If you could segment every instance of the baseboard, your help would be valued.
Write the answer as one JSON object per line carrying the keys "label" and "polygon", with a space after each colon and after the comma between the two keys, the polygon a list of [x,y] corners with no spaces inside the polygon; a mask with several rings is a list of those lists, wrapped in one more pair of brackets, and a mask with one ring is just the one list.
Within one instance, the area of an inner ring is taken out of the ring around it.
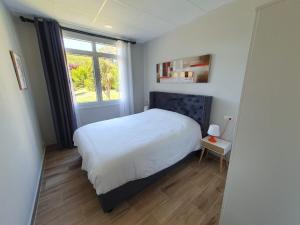
{"label": "baseboard", "polygon": [[30,225],[34,225],[35,223],[36,216],[38,203],[39,199],[41,185],[43,176],[44,164],[45,160],[46,148],[44,148],[44,152],[42,157],[41,170],[39,175],[39,179],[37,188],[36,190],[34,204],[31,216]]}

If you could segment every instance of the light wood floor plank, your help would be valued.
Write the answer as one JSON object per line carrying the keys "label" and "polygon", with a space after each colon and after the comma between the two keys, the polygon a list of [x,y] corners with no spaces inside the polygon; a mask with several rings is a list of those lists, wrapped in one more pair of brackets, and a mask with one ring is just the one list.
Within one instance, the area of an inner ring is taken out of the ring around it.
{"label": "light wood floor plank", "polygon": [[89,182],[86,173],[81,170],[81,159],[76,149],[70,150],[58,151],[52,150],[46,153],[44,170],[40,196],[37,210],[36,225],[128,225],[217,225],[219,220],[220,210],[222,202],[226,173],[220,174],[218,170],[218,162],[208,157],[200,165],[196,157],[179,166],[160,179],[159,181],[148,187],[143,191],[117,207],[110,213],[103,213],[96,195],[95,191]]}

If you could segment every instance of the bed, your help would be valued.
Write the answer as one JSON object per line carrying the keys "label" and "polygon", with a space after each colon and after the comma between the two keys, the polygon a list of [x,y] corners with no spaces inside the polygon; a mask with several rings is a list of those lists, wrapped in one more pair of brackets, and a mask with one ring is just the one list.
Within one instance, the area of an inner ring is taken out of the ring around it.
{"label": "bed", "polygon": [[208,128],[212,97],[159,92],[150,92],[150,108],[148,111],[124,117],[89,124],[76,130],[74,134],[74,141],[82,158],[82,169],[87,171],[88,178],[93,185],[99,198],[102,207],[105,212],[109,212],[116,206],[123,201],[127,199],[158,179],[169,170],[186,159],[196,151],[200,149],[200,140],[201,136],[205,136]]}

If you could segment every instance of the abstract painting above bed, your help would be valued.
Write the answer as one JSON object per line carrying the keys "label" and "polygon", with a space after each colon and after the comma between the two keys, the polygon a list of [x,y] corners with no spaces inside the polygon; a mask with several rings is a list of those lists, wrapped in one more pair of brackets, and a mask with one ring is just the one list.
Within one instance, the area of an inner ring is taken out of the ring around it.
{"label": "abstract painting above bed", "polygon": [[205,55],[194,57],[192,57],[175,60],[170,61],[157,64],[156,67],[157,82],[160,83],[207,83],[209,75],[210,69],[211,55],[207,54],[209,55]]}

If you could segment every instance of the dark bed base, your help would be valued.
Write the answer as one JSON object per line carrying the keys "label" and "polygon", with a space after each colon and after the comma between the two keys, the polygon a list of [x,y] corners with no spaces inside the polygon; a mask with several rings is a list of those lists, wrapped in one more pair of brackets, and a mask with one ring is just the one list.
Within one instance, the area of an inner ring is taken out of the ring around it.
{"label": "dark bed base", "polygon": [[[191,95],[174,93],[158,92],[150,92],[150,108],[156,108],[163,109],[176,112],[187,116],[193,119],[200,124],[203,138],[206,134],[208,129],[212,102],[212,97],[210,96]],[[183,162],[194,154],[194,151],[182,160],[171,166],[161,171],[146,178],[141,179],[129,182],[123,185],[104,194],[98,196],[104,212],[108,212],[112,211],[115,206],[131,197],[159,179],[162,176],[175,167]]]}
{"label": "dark bed base", "polygon": [[188,160],[195,155],[197,151],[191,153],[181,160],[175,164],[146,178],[141,179],[133,181],[131,181],[123,185],[104,194],[98,195],[98,198],[101,204],[103,211],[107,213],[110,212],[118,205],[131,197],[145,189],[146,187],[160,179],[163,176],[176,167]]}

